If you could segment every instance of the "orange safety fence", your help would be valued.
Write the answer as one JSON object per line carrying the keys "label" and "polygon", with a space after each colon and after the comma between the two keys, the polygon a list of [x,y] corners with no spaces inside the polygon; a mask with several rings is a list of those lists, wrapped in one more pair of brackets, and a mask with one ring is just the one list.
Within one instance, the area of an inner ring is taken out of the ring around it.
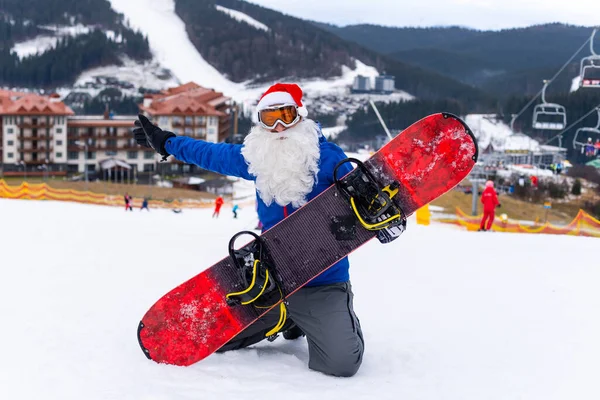
{"label": "orange safety fence", "polygon": [[[110,195],[69,189],[59,189],[53,188],[45,183],[35,184],[31,184],[24,182],[17,186],[9,186],[4,180],[0,179],[0,198],[32,200],[50,200],[74,202],[91,204],[124,207],[124,203],[123,196]],[[211,207],[215,201],[211,200],[203,201],[195,200],[185,200],[181,201],[177,200],[170,202],[159,200],[148,200],[149,207],[156,208],[200,208]],[[132,202],[132,207],[141,207],[142,202],[142,198],[135,198]]]}
{"label": "orange safety fence", "polygon": [[[504,220],[496,217],[492,226],[493,231],[501,232],[524,233],[536,233],[566,235],[596,237],[600,237],[600,221],[582,210],[580,210],[574,219],[568,224],[564,226],[558,226],[547,222],[542,224],[524,225],[518,221]],[[471,231],[475,231],[479,229],[482,216],[469,216],[457,207],[456,210],[456,220],[452,222],[466,228]]]}

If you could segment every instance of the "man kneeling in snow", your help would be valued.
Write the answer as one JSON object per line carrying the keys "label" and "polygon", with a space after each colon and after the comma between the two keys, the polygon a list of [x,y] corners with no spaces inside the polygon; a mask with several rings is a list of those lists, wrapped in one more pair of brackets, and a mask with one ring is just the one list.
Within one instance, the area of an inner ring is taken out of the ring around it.
{"label": "man kneeling in snow", "polygon": [[[225,175],[240,177],[255,182],[257,194],[257,213],[265,231],[269,229],[333,184],[333,170],[337,163],[347,157],[339,147],[326,141],[316,122],[306,118],[307,110],[302,104],[302,91],[298,85],[278,83],[270,87],[262,96],[257,106],[259,123],[253,127],[242,145],[220,143],[216,144],[181,136],[162,130],[141,114],[133,133],[139,144],[152,148],[165,157],[172,155],[179,160]],[[285,338],[290,340],[306,335],[309,349],[309,368],[334,376],[353,376],[358,370],[362,361],[364,345],[360,324],[353,310],[353,295],[349,277],[349,261],[344,258],[288,298],[288,319],[281,329]],[[279,321],[279,310],[276,308],[254,323],[218,351],[225,351],[243,348],[265,339]],[[340,167],[337,176],[343,176],[352,169],[347,162]]]}

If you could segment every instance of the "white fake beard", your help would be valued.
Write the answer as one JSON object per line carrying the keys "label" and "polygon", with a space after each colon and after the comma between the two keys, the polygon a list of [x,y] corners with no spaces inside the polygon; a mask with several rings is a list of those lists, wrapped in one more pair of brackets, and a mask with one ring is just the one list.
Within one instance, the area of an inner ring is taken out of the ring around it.
{"label": "white fake beard", "polygon": [[316,123],[311,120],[304,120],[280,133],[268,131],[259,125],[254,126],[245,139],[242,154],[249,166],[249,172],[256,176],[256,186],[259,196],[268,207],[274,201],[281,206],[291,205],[297,208],[307,203],[306,197],[313,189],[318,171],[318,163],[320,155],[319,140],[319,133]]}

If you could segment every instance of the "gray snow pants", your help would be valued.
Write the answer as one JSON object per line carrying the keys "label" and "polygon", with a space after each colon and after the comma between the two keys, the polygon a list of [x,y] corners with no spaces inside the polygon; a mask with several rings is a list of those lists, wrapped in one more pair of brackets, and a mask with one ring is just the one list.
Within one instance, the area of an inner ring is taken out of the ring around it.
{"label": "gray snow pants", "polygon": [[[345,282],[328,285],[302,288],[288,298],[288,320],[281,331],[291,328],[295,323],[305,334],[307,339],[309,352],[309,368],[329,375],[346,377],[353,376],[358,370],[361,364],[364,350],[364,343],[360,323],[353,310],[353,295],[350,282]],[[265,339],[265,334],[276,325],[279,319],[279,306],[278,306],[239,334],[219,350],[221,352],[243,348]]]}

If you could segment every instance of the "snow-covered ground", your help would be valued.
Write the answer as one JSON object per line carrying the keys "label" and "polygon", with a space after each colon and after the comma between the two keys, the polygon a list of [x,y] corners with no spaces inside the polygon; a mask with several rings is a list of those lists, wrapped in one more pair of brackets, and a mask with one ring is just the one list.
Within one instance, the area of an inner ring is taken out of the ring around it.
{"label": "snow-covered ground", "polygon": [[490,144],[495,151],[516,150],[523,150],[540,151],[540,146],[539,142],[522,133],[512,131],[508,125],[501,121],[496,120],[496,114],[470,114],[465,117],[465,121],[477,138],[480,149],[486,149]]}
{"label": "snow-covered ground", "polygon": [[[90,28],[81,24],[78,24],[73,26],[41,26],[41,27],[54,33],[52,34],[43,34],[31,39],[21,42],[16,43],[11,50],[11,52],[15,52],[20,59],[31,55],[40,54],[56,46],[59,39],[68,36],[74,37],[80,35],[86,34],[90,32]],[[108,34],[114,41],[114,31]]]}
{"label": "snow-covered ground", "polygon": [[538,400],[598,400],[598,361],[600,357],[600,302],[597,239],[579,237],[465,232],[452,227],[433,224],[427,228],[411,223],[402,238],[385,246],[373,241],[350,256],[356,310],[365,334],[366,350],[362,367],[354,378],[333,378],[308,370],[306,340],[265,342],[241,351],[214,355],[188,368],[156,364],[146,359],[138,347],[135,328],[149,306],[167,291],[226,255],[227,240],[237,231],[254,227],[256,220],[253,209],[242,208],[239,220],[233,220],[227,207],[219,220],[211,219],[211,210],[185,210],[179,215],[166,210],[123,212],[124,209],[67,203],[0,199],[2,259],[0,270],[0,341],[4,344],[0,366],[0,398],[24,400],[135,399],[213,399],[266,398],[305,399]]}
{"label": "snow-covered ground", "polygon": [[[118,12],[123,14],[134,29],[141,30],[148,38],[152,52],[159,63],[170,70],[177,79],[182,83],[193,81],[202,86],[220,91],[250,108],[271,83],[251,87],[244,83],[238,83],[230,81],[204,59],[196,49],[188,37],[184,23],[175,12],[174,0],[109,0],[113,9]],[[346,94],[357,74],[373,78],[380,74],[375,68],[364,64],[357,60],[356,66],[345,66],[340,77],[326,80],[320,79],[309,79],[298,82],[306,92],[308,99],[306,103],[310,105],[310,98],[331,94],[337,95]],[[228,13],[233,18],[250,24],[260,29],[270,29],[267,25],[239,11],[217,6],[220,11]],[[394,101],[413,98],[404,92],[400,92],[395,94]]]}
{"label": "snow-covered ground", "polygon": [[[143,87],[147,89],[158,90],[162,90],[171,87],[178,86],[180,82],[171,75],[169,71],[162,68],[158,62],[154,60],[148,62],[142,63],[137,62],[126,57],[122,58],[123,65],[119,66],[114,65],[94,68],[83,72],[76,80],[74,85],[75,91],[82,92],[86,92],[95,97],[99,92],[103,90],[103,87],[94,88],[93,83],[97,82],[98,78],[107,77],[118,78],[120,81],[129,83],[133,85],[133,89],[119,89],[123,92],[130,95],[139,95],[138,88]],[[66,95],[72,89],[66,89]],[[59,94],[64,94],[59,91]]]}
{"label": "snow-covered ground", "polygon": [[219,5],[215,5],[216,9],[228,15],[234,19],[238,21],[244,22],[260,30],[269,31],[269,29],[266,25],[247,15],[239,11],[231,9]]}

